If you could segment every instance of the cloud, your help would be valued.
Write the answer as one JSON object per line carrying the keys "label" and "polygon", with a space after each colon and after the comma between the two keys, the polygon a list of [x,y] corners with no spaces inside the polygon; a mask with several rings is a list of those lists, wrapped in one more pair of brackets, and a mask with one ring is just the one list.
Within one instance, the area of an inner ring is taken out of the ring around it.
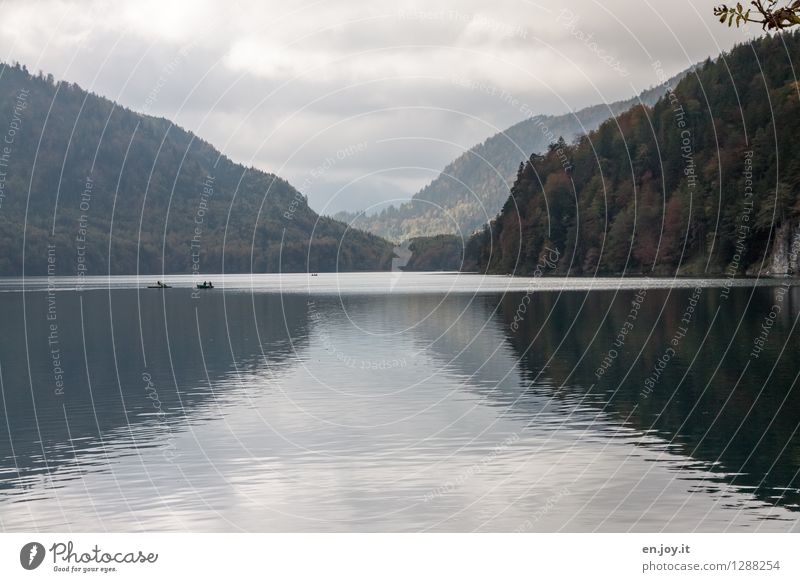
{"label": "cloud", "polygon": [[458,0],[413,1],[309,0],[301,4],[250,0],[141,0],[137,2],[89,0],[18,0],[4,3],[0,32],[0,57],[77,83],[132,108],[174,119],[235,159],[280,174],[299,186],[321,159],[352,142],[368,142],[371,148],[318,179],[308,193],[313,206],[331,210],[364,208],[378,201],[410,196],[458,153],[525,117],[528,112],[560,113],[629,96],[658,82],[651,63],[659,59],[669,75],[759,32],[751,28],[739,31],[720,26],[711,14],[712,6],[684,0],[669,3],[577,0],[568,9],[522,0]]}

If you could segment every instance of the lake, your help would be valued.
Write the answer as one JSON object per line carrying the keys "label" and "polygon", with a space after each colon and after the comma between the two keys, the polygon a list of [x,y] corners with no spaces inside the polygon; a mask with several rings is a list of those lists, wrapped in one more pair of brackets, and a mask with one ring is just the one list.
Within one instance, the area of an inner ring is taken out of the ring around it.
{"label": "lake", "polygon": [[212,276],[217,289],[194,291],[191,277],[166,277],[173,289],[146,289],[153,277],[0,279],[0,392],[0,531],[788,531],[796,529],[800,512],[800,395],[796,386],[800,367],[800,288],[789,280],[537,279],[430,273]]}

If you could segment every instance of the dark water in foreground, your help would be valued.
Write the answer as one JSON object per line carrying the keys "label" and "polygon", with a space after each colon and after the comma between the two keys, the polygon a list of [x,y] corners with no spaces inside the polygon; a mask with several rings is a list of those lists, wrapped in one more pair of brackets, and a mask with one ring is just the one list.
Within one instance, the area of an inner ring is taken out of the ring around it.
{"label": "dark water in foreground", "polygon": [[131,278],[97,279],[78,291],[71,280],[57,280],[58,290],[48,293],[46,281],[0,281],[0,390],[0,530],[355,531],[481,530],[518,531],[786,531],[796,529],[800,510],[800,396],[798,392],[800,287],[754,286],[694,289],[693,282],[625,281],[626,290],[614,282],[547,280],[527,294],[531,281],[473,276],[372,274],[217,279],[218,289],[193,297],[189,288],[147,290]]}

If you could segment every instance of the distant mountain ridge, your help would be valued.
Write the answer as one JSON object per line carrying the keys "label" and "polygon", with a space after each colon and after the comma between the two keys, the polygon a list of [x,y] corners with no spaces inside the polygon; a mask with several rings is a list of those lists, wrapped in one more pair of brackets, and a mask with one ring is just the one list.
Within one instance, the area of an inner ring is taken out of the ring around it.
{"label": "distant mountain ridge", "polygon": [[604,121],[623,112],[640,103],[652,106],[666,91],[666,85],[673,87],[689,72],[691,68],[671,78],[666,83],[647,90],[630,99],[587,107],[576,112],[562,115],[538,115],[522,121],[476,145],[447,165],[437,178],[413,196],[412,200],[397,207],[393,206],[369,217],[359,212],[340,212],[335,215],[337,219],[387,239],[399,242],[418,237],[446,234],[459,234],[466,238],[493,218],[503,207],[516,176],[520,162],[527,160],[532,153],[544,153],[549,145],[561,137],[570,142],[575,138],[597,128]]}
{"label": "distant mountain ridge", "polygon": [[54,82],[52,76],[31,75],[24,66],[0,65],[0,275],[75,275],[305,271],[388,270],[391,264],[392,244],[311,211],[304,196],[280,177],[235,163],[207,143],[169,121],[134,112],[67,82]]}

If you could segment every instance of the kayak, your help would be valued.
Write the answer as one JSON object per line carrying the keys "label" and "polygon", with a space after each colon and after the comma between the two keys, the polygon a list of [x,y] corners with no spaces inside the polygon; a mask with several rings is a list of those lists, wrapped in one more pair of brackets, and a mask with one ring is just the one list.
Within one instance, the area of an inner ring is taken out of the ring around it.
{"label": "kayak", "polygon": [[154,286],[149,286],[146,288],[151,289],[164,289],[173,288],[169,285],[152,285]]}

